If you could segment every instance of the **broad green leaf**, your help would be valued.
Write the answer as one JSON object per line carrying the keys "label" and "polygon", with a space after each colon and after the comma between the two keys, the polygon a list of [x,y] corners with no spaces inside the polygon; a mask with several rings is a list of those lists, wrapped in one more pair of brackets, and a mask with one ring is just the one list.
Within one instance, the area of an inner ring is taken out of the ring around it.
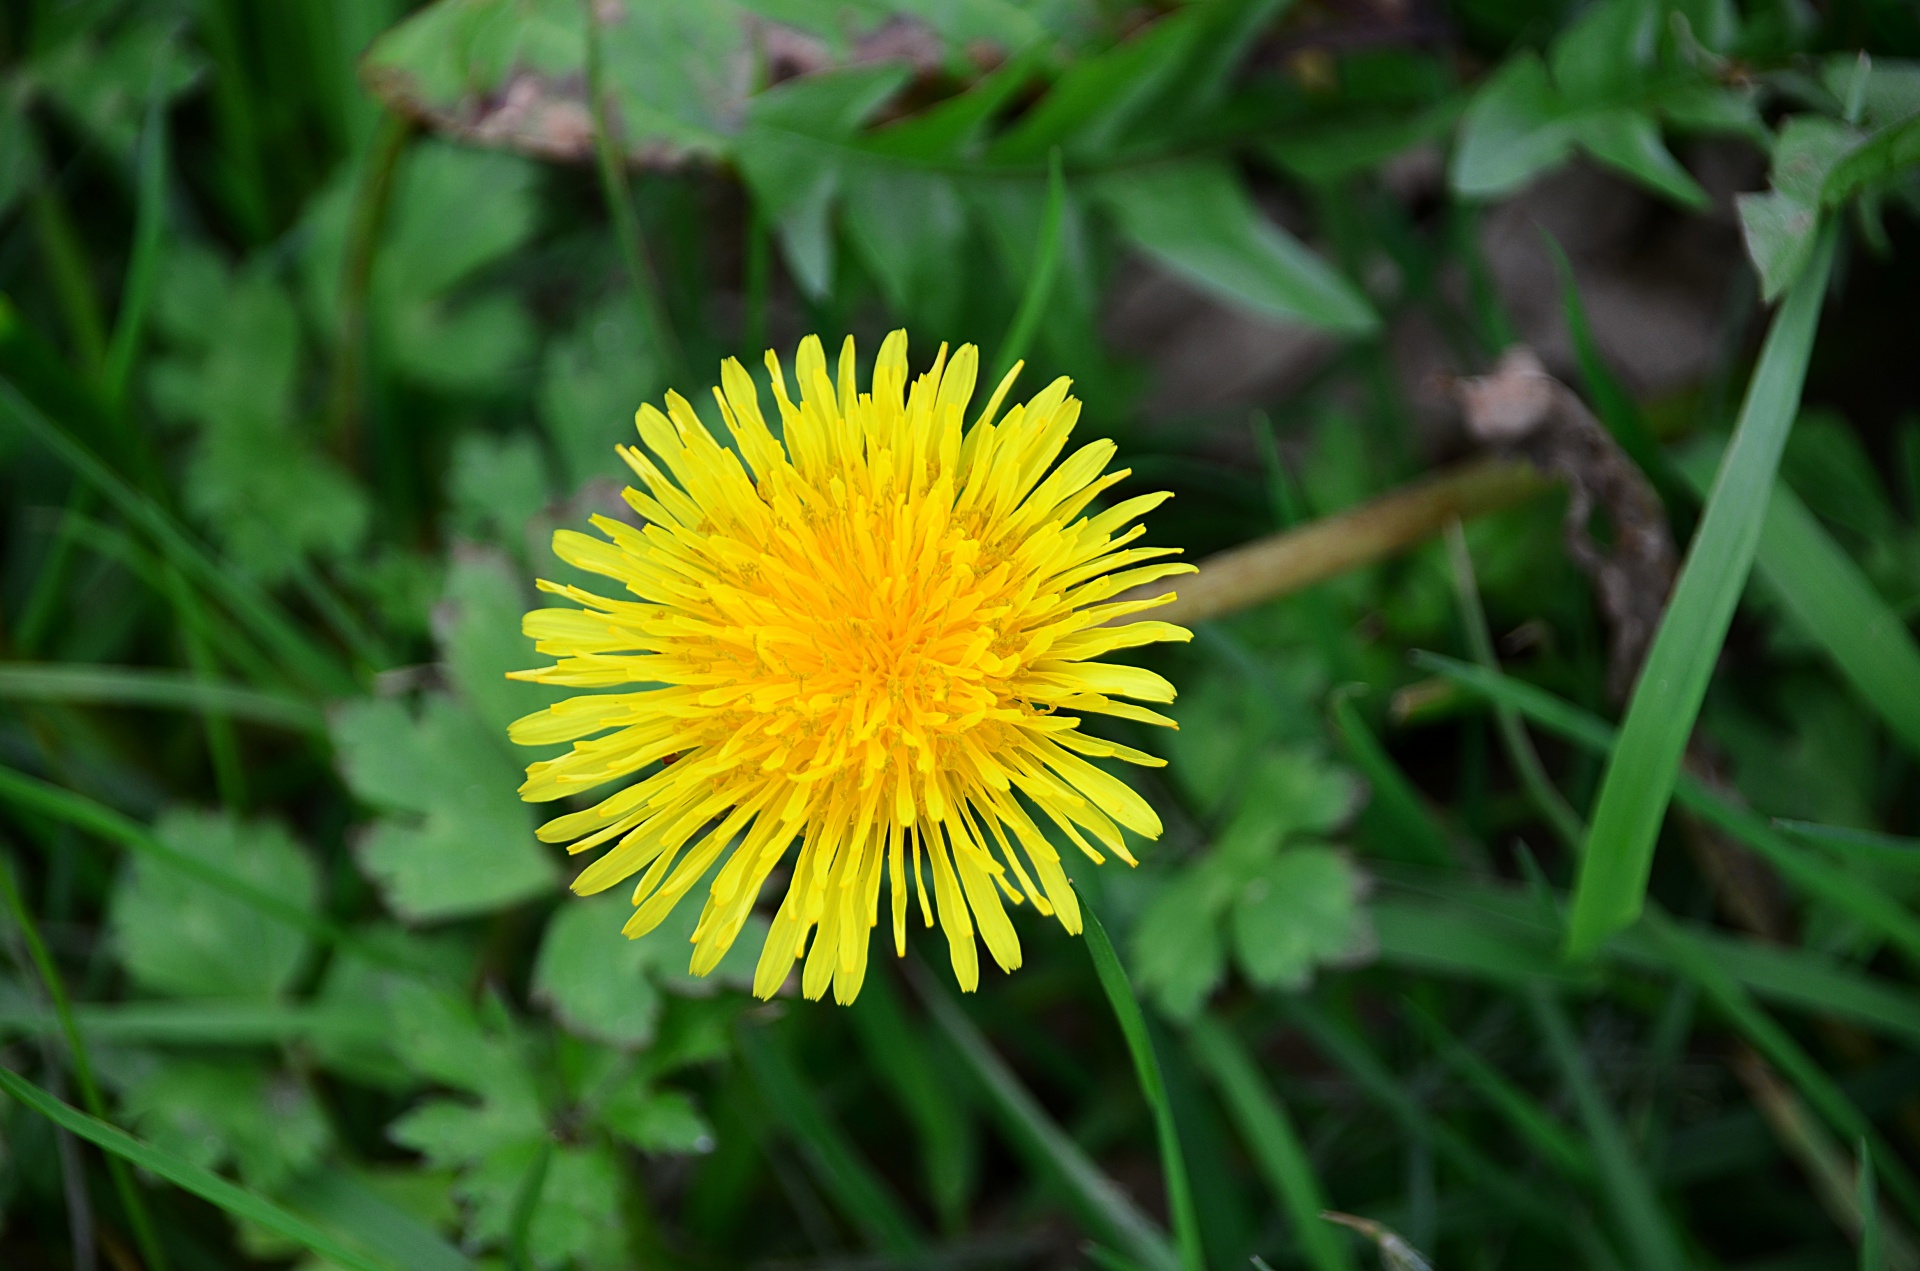
{"label": "broad green leaf", "polygon": [[508,726],[521,717],[536,712],[567,695],[567,690],[506,679],[507,674],[539,663],[533,640],[521,633],[521,621],[530,601],[514,566],[501,554],[482,551],[455,551],[444,594],[434,622],[448,676],[469,710],[482,720],[498,750],[514,759],[522,757],[505,740]]}
{"label": "broad green leaf", "polygon": [[396,700],[358,700],[341,705],[332,719],[332,731],[341,768],[349,787],[365,802],[387,813],[357,843],[358,859],[393,912],[412,922],[434,921],[488,911],[542,894],[554,886],[554,869],[533,836],[533,815],[514,793],[518,775],[488,723],[450,697],[429,694],[416,714]]}
{"label": "broad green leaf", "polygon": [[559,459],[565,494],[577,491],[591,480],[622,481],[626,472],[615,455],[615,446],[635,438],[634,417],[641,403],[656,399],[665,386],[659,354],[643,337],[638,312],[630,296],[615,293],[584,312],[576,324],[549,344],[543,359],[537,399],[539,418]]}
{"label": "broad green leaf", "polygon": [[1202,865],[1188,868],[1153,899],[1136,923],[1131,938],[1134,973],[1162,1011],[1175,1020],[1193,1019],[1226,974],[1227,947],[1220,917],[1232,897],[1231,881]]}
{"label": "broad green leaf", "polygon": [[1678,162],[1661,139],[1659,127],[1651,116],[1639,110],[1616,108],[1578,117],[1572,124],[1573,135],[1596,158],[1687,207],[1703,210],[1710,202],[1707,193]]}
{"label": "broad green leaf", "polygon": [[834,273],[832,211],[844,188],[846,166],[856,157],[849,143],[856,131],[907,79],[904,67],[882,64],[799,78],[755,97],[736,147],[738,164],[760,207],[773,219],[794,278],[810,296],[825,296]]}
{"label": "broad green leaf", "polygon": [[1522,52],[1511,59],[1484,84],[1466,109],[1451,161],[1450,182],[1456,193],[1472,198],[1494,198],[1514,191],[1541,172],[1564,161],[1572,152],[1572,135],[1566,121],[1566,113],[1543,62],[1532,52]]}
{"label": "broad green leaf", "polygon": [[1828,206],[1838,205],[1854,195],[1870,187],[1887,183],[1920,163],[1920,116],[1888,126],[1873,134],[1833,165],[1826,174],[1820,188],[1821,201]]}
{"label": "broad green leaf", "polygon": [[142,1141],[47,1094],[12,1071],[0,1067],[0,1089],[29,1108],[75,1134],[136,1165],[203,1198],[235,1218],[260,1225],[283,1236],[350,1271],[401,1271],[387,1263],[366,1255],[309,1222],[191,1162]]}
{"label": "broad green leaf", "polygon": [[534,968],[533,993],[552,1008],[557,1018],[575,1033],[619,1046],[643,1047],[652,1042],[661,1007],[660,989],[686,995],[708,995],[722,988],[749,989],[767,922],[752,915],[726,955],[707,977],[694,977],[687,968],[692,956],[691,939],[701,908],[691,899],[682,902],[656,929],[634,940],[620,930],[633,911],[618,890],[593,897],[567,897],[550,920]]}
{"label": "broad green leaf", "polygon": [[464,433],[455,444],[448,481],[454,524],[465,534],[519,553],[525,550],[527,523],[549,503],[549,488],[545,458],[536,439],[523,433],[503,437],[481,432]]}
{"label": "broad green leaf", "polygon": [[847,234],[895,312],[914,315],[934,330],[948,330],[957,318],[965,275],[954,264],[965,255],[967,223],[964,203],[954,180],[947,175],[904,165],[850,164],[843,179],[843,211]]}
{"label": "broad green leaf", "polygon": [[[184,39],[176,17],[152,10],[107,27],[91,23],[50,47],[35,52],[30,74],[66,118],[103,146],[116,163],[129,163],[135,150],[145,106],[155,92],[164,104],[192,89],[205,70],[205,61]],[[112,32],[101,38],[103,28]]]}
{"label": "broad green leaf", "polygon": [[167,260],[155,322],[176,351],[150,371],[149,392],[161,413],[197,428],[196,441],[185,479],[185,503],[210,528],[232,559],[246,571],[269,582],[283,579],[306,555],[340,556],[359,546],[369,515],[363,492],[335,462],[322,455],[298,416],[296,399],[301,345],[298,315],[289,293],[264,265],[250,265],[232,273],[206,249],[187,247]]}
{"label": "broad green leaf", "polygon": [[1644,663],[1594,806],[1569,918],[1568,951],[1577,956],[1589,955],[1614,931],[1630,924],[1640,911],[1656,839],[1688,739],[1760,539],[1778,462],[1798,406],[1832,257],[1830,238],[1777,314],[1752,377],[1738,423],[1658,631]]}
{"label": "broad green leaf", "polygon": [[1377,946],[1372,926],[1360,902],[1365,890],[1364,880],[1345,855],[1329,848],[1299,847],[1285,850],[1264,865],[1243,886],[1231,912],[1236,959],[1250,981],[1262,987],[1298,991],[1310,984],[1315,967],[1346,965],[1369,958]]}
{"label": "broad green leaf", "polygon": [[311,1089],[297,1077],[248,1063],[166,1059],[122,1088],[122,1109],[133,1127],[159,1148],[210,1170],[233,1164],[247,1187],[272,1194],[319,1163],[332,1138],[326,1116]]}
{"label": "broad green leaf", "polygon": [[1555,83],[1568,100],[1578,106],[1610,104],[1634,92],[1656,61],[1665,5],[1656,0],[1601,0],[1585,8],[1554,40],[1550,59]]}
{"label": "broad green leaf", "polygon": [[1797,280],[1812,258],[1824,187],[1831,171],[1859,142],[1857,131],[1833,119],[1805,115],[1788,118],[1775,141],[1770,170],[1771,189],[1768,193],[1741,195],[1736,201],[1749,254],[1761,275],[1763,298],[1773,300]]}
{"label": "broad green leaf", "polygon": [[1224,162],[1190,160],[1138,168],[1100,178],[1095,191],[1129,238],[1163,265],[1222,299],[1267,317],[1297,321],[1341,334],[1360,335],[1374,330],[1379,321],[1368,302],[1350,282],[1258,211],[1237,175]]}
{"label": "broad green leaf", "polygon": [[679,1091],[654,1089],[635,1081],[615,1092],[598,1111],[598,1119],[608,1130],[636,1148],[649,1153],[706,1153],[714,1147],[714,1131],[687,1095]]}
{"label": "broad green leaf", "polygon": [[[117,882],[110,904],[110,927],[122,961],[136,981],[151,990],[178,996],[272,998],[285,990],[299,973],[308,949],[307,934],[150,856],[134,856]],[[281,826],[268,822],[241,823],[226,815],[180,809],[165,814],[153,829],[164,845],[309,913],[317,909],[318,877],[312,860]]]}

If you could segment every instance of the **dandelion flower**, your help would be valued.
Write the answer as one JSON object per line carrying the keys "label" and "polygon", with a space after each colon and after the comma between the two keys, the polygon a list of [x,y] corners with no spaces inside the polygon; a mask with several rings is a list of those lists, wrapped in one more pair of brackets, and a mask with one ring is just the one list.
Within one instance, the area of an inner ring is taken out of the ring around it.
{"label": "dandelion flower", "polygon": [[540,587],[581,607],[534,610],[523,627],[555,665],[514,673],[517,679],[607,692],[576,696],[516,722],[510,735],[523,745],[573,744],[569,754],[530,765],[521,797],[546,802],[638,776],[594,806],[550,820],[538,834],[577,853],[611,844],[572,884],[578,894],[598,893],[642,870],[626,935],[649,933],[721,859],[693,937],[692,972],[712,971],[740,933],[770,875],[799,844],[757,966],[754,993],[770,997],[804,952],[803,992],[851,1003],[861,987],[885,876],[895,950],[903,954],[910,899],[928,928],[938,915],[962,989],[978,986],[976,930],[999,967],[1018,968],[1022,951],[1002,898],[1081,930],[1079,904],[1041,820],[1097,863],[1107,851],[1133,864],[1121,827],[1155,838],[1162,824],[1136,791],[1089,760],[1162,761],[1080,730],[1081,715],[1103,714],[1172,727],[1172,720],[1134,702],[1171,702],[1175,689],[1150,670],[1096,661],[1103,653],[1191,636],[1165,621],[1115,622],[1171,599],[1113,599],[1130,588],[1192,567],[1159,560],[1173,551],[1132,546],[1141,516],[1170,496],[1152,493],[1089,511],[1127,471],[1105,472],[1116,446],[1096,440],[1057,463],[1080,411],[1064,377],[995,421],[1018,366],[970,427],[963,427],[979,364],[972,345],[940,357],[909,389],[906,334],[896,331],[882,344],[868,393],[857,390],[854,341],[844,343],[835,380],[816,337],[798,349],[796,403],[775,354],[766,355],[781,431],[770,430],[749,373],[729,359],[713,396],[735,448],[723,446],[677,393],[636,415],[641,447],[618,448],[644,489],[624,492],[642,527],[596,515],[600,538],[563,528],[553,538],[559,559],[625,586],[629,600],[543,581]]}

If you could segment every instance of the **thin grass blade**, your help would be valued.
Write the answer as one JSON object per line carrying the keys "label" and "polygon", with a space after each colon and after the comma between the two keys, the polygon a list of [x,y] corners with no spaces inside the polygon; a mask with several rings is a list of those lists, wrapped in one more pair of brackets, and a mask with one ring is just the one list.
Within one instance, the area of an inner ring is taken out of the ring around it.
{"label": "thin grass blade", "polygon": [[1078,1214],[1103,1237],[1126,1250],[1130,1259],[1150,1271],[1181,1271],[1180,1261],[1163,1231],[1107,1176],[1044,1110],[945,990],[911,961],[907,972],[930,1015],[953,1045],[1013,1145],[1036,1170],[1055,1179]]}
{"label": "thin grass blade", "polygon": [[924,1247],[924,1239],[911,1215],[820,1103],[814,1091],[770,1029],[747,1026],[736,1031],[738,1050],[769,1108],[783,1123],[846,1218],[873,1246],[899,1257],[912,1257]]}
{"label": "thin grass blade", "polygon": [[997,353],[990,385],[997,385],[1026,355],[1044,317],[1058,271],[1065,209],[1065,181],[1061,152],[1057,146],[1049,154],[1048,188],[1040,236],[1031,272],[1019,306]]}
{"label": "thin grass blade", "polygon": [[1183,1271],[1204,1271],[1205,1265],[1199,1226],[1183,1154],[1159,1062],[1142,1009],[1125,970],[1097,914],[1083,902],[1084,936],[1098,977],[1130,1049],[1140,1088],[1153,1113],[1175,1239]]}
{"label": "thin grass blade", "polygon": [[308,1221],[198,1165],[153,1146],[50,1095],[12,1070],[0,1067],[0,1090],[67,1130],[113,1154],[196,1195],[235,1217],[269,1230],[350,1271],[403,1271],[346,1245]]}
{"label": "thin grass blade", "polygon": [[1577,874],[1565,950],[1573,958],[1590,957],[1610,934],[1631,924],[1641,911],[1655,843],[1701,703],[1758,545],[1780,457],[1798,406],[1834,252],[1834,232],[1829,226],[1806,271],[1789,292],[1769,331],[1731,442],[1635,689],[1603,778]]}
{"label": "thin grass blade", "polygon": [[1638,1265],[1648,1271],[1683,1271],[1687,1264],[1682,1248],[1647,1173],[1635,1156],[1618,1120],[1599,1089],[1587,1057],[1581,1049],[1558,1002],[1538,983],[1530,985],[1527,998],[1539,1027],[1571,1093],[1589,1143],[1601,1190]]}
{"label": "thin grass blade", "polygon": [[304,700],[232,683],[199,678],[194,674],[149,668],[18,662],[0,665],[0,699],[164,708],[218,713],[229,717],[326,736],[325,721],[320,711]]}
{"label": "thin grass blade", "polygon": [[1318,1271],[1356,1271],[1357,1265],[1345,1243],[1335,1236],[1319,1217],[1329,1202],[1283,1102],[1271,1090],[1243,1045],[1227,1026],[1204,1014],[1188,1029],[1188,1042],[1198,1064],[1212,1078],[1275,1197],[1284,1210],[1307,1263]]}

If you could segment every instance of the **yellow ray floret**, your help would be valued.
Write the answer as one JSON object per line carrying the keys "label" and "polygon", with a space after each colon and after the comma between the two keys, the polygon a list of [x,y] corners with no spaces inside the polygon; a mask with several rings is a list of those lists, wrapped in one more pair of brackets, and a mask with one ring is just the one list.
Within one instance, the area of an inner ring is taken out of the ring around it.
{"label": "yellow ray floret", "polygon": [[1116,448],[1103,439],[1061,458],[1080,409],[1063,378],[995,420],[1017,366],[969,428],[962,417],[976,388],[977,350],[967,345],[909,384],[904,331],[883,342],[868,393],[858,392],[851,338],[832,378],[819,339],[808,337],[796,356],[794,395],[773,352],[766,356],[781,429],[769,428],[754,382],[736,360],[725,362],[714,400],[736,448],[723,447],[678,394],[637,412],[640,446],[619,448],[642,487],[624,492],[643,526],[595,516],[602,538],[562,529],[553,542],[561,560],[624,585],[632,600],[541,583],[579,606],[530,612],[524,630],[555,663],[514,678],[611,692],[577,696],[516,722],[510,735],[529,746],[572,742],[570,754],[529,766],[523,799],[554,801],[652,770],[591,807],[547,822],[539,836],[579,851],[606,849],[573,883],[585,895],[640,874],[628,936],[648,933],[718,864],[693,940],[692,971],[710,972],[740,933],[772,871],[789,862],[788,885],[759,958],[754,992],[771,996],[804,953],[803,992],[851,1003],[861,987],[885,878],[896,950],[903,953],[910,896],[929,927],[937,913],[962,988],[977,987],[976,931],[1003,970],[1020,965],[1020,945],[1003,903],[1027,900],[1077,934],[1080,908],[1040,818],[1098,862],[1104,849],[1132,863],[1121,828],[1155,838],[1162,826],[1148,803],[1090,759],[1158,760],[1078,730],[1085,712],[1172,725],[1140,702],[1171,702],[1173,686],[1146,669],[1093,661],[1106,652],[1191,636],[1165,621],[1115,622],[1172,598],[1112,602],[1124,590],[1192,567],[1162,560],[1173,552],[1130,547],[1159,494],[1095,508],[1097,497],[1128,474],[1104,471]]}

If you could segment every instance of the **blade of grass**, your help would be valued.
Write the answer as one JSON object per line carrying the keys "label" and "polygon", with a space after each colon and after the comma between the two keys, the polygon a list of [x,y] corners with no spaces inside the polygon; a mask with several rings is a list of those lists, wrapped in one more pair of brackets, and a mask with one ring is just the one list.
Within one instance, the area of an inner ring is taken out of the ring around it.
{"label": "blade of grass", "polygon": [[1774,819],[1774,826],[1839,855],[1907,871],[1920,871],[1920,840],[1848,827],[1832,826],[1794,820]]}
{"label": "blade of grass", "polygon": [[110,341],[105,351],[101,388],[111,410],[120,415],[125,413],[127,388],[140,349],[157,281],[162,234],[164,227],[166,182],[169,158],[167,107],[163,77],[170,66],[171,58],[158,59],[149,93],[137,157],[135,223],[131,255]]}
{"label": "blade of grass", "polygon": [[945,1085],[923,1038],[910,1026],[889,976],[871,975],[849,1013],[873,1069],[889,1084],[917,1131],[923,1152],[929,1192],[942,1228],[950,1234],[964,1229],[977,1155],[966,1103],[956,1099]]}
{"label": "blade of grass", "polygon": [[615,236],[632,287],[641,324],[669,373],[669,381],[691,383],[688,364],[665,305],[657,275],[648,251],[628,181],[625,157],[611,129],[602,72],[599,11],[593,0],[582,0],[586,46],[586,73],[590,115],[597,168]]}
{"label": "blade of grass", "polygon": [[848,1221],[875,1247],[902,1258],[911,1258],[923,1249],[924,1240],[911,1216],[829,1115],[771,1028],[746,1026],[736,1031],[738,1050],[772,1114],[781,1120]]}
{"label": "blade of grass", "polygon": [[[1874,1211],[1873,1224],[1878,1229],[1877,1197],[1871,1187],[1863,1197],[1843,1149],[1804,1105],[1804,1103],[1751,1048],[1741,1045],[1730,1058],[1730,1064],[1785,1153],[1799,1165],[1818,1201],[1846,1236],[1857,1243],[1863,1242],[1868,1210]],[[1887,1250],[1888,1258],[1900,1271],[1914,1271],[1916,1261],[1912,1248],[1901,1238]],[[1860,1158],[1870,1174],[1872,1153],[1863,1151]]]}
{"label": "blade of grass", "polygon": [[154,858],[179,871],[301,931],[316,940],[350,950],[377,963],[402,969],[416,969],[404,956],[376,942],[365,941],[325,917],[307,911],[166,844],[135,821],[89,798],[0,765],[0,799]]}
{"label": "blade of grass", "polygon": [[73,664],[0,662],[0,699],[214,711],[237,719],[326,736],[324,716],[311,705],[299,699],[175,671],[144,668]]}
{"label": "blade of grass", "polygon": [[1047,195],[1043,213],[1041,231],[1027,285],[1015,315],[999,347],[989,384],[996,385],[1024,359],[1044,317],[1058,271],[1065,207],[1065,188],[1063,162],[1060,148],[1054,147],[1049,154]]}
{"label": "blade of grass", "polygon": [[[1586,828],[1549,777],[1517,711],[1508,705],[1495,703],[1496,724],[1506,753],[1534,807],[1569,850],[1578,851]],[[1463,632],[1474,661],[1492,672],[1500,669],[1477,587],[1471,555],[1461,523],[1454,519],[1446,528],[1445,539]]]}
{"label": "blade of grass", "polygon": [[1317,1271],[1356,1271],[1356,1264],[1344,1242],[1336,1237],[1319,1217],[1328,1201],[1283,1102],[1273,1093],[1239,1039],[1225,1025],[1203,1013],[1188,1030],[1188,1044],[1199,1065],[1213,1080],[1274,1196],[1284,1210],[1307,1263]]}
{"label": "blade of grass", "polygon": [[[1684,772],[1674,784],[1674,798],[1703,820],[1752,847],[1801,890],[1839,908],[1884,936],[1920,967],[1920,920],[1892,897],[1867,882],[1832,868],[1827,862],[1771,828],[1766,821]],[[1488,698],[1503,698],[1549,730],[1584,747],[1603,752],[1624,744],[1604,721],[1535,687],[1434,653],[1416,652],[1414,662]]]}
{"label": "blade of grass", "polygon": [[1180,1262],[1164,1234],[1086,1154],[1045,1111],[951,997],[917,963],[907,963],[908,975],[930,1015],[953,1045],[1012,1144],[1037,1171],[1055,1180],[1080,1217],[1101,1236],[1128,1251],[1132,1260],[1151,1271],[1180,1271]]}
{"label": "blade of grass", "polygon": [[[1797,624],[1818,643],[1864,704],[1875,710],[1913,755],[1920,755],[1920,649],[1900,616],[1886,603],[1854,560],[1830,536],[1785,482],[1774,483],[1758,546],[1757,571]],[[1697,487],[1704,487],[1713,455],[1703,447],[1681,461],[1681,472]]]}
{"label": "blade of grass", "polygon": [[329,389],[327,435],[333,450],[350,468],[358,468],[368,352],[368,302],[373,272],[398,167],[413,133],[413,122],[400,114],[383,112],[378,132],[361,161],[343,259],[334,361]]}
{"label": "blade of grass", "polygon": [[[18,888],[10,859],[0,854],[0,889],[6,906],[27,947],[30,958],[53,1007],[83,1102],[91,1115],[104,1121],[107,1115],[105,1101],[94,1072],[91,1057],[76,1021],[63,979]],[[111,1153],[105,1154],[110,1176],[148,1271],[165,1271],[168,1261],[156,1235],[144,1200],[123,1158]]]}
{"label": "blade of grass", "polygon": [[1451,1128],[1434,1120],[1363,1039],[1337,1024],[1308,999],[1295,998],[1287,1002],[1288,1016],[1305,1031],[1318,1049],[1352,1077],[1364,1092],[1400,1122],[1404,1133],[1429,1141],[1437,1155],[1517,1219],[1544,1233],[1558,1235],[1564,1233],[1563,1215],[1517,1179],[1485,1156],[1475,1145]]}
{"label": "blade of grass", "polygon": [[332,657],[313,643],[264,591],[231,571],[220,569],[167,512],[129,483],[28,401],[10,381],[0,376],[0,407],[23,429],[105,497],[121,514],[148,534],[168,560],[222,603],[315,692],[346,695],[357,690],[352,680]]}
{"label": "blade of grass", "polygon": [[1856,1202],[1860,1217],[1860,1233],[1858,1253],[1859,1271],[1889,1271],[1883,1226],[1879,1213],[1872,1152],[1864,1140],[1858,1140],[1856,1149],[1857,1167]]}
{"label": "blade of grass", "polygon": [[0,1066],[0,1089],[40,1115],[111,1153],[198,1196],[240,1220],[256,1224],[350,1271],[397,1271],[391,1266],[366,1256],[302,1218],[204,1168],[143,1141],[52,1096],[11,1070]]}
{"label": "blade of grass", "polygon": [[1846,1139],[1869,1144],[1885,1186],[1911,1219],[1920,1220],[1920,1184],[1856,1105],[1783,1027],[1751,1000],[1746,990],[1681,929],[1654,911],[1649,911],[1649,928],[1675,970],[1692,980],[1746,1039],[1785,1075],[1829,1125]]}
{"label": "blade of grass", "polygon": [[1598,1087],[1586,1054],[1582,1051],[1557,1000],[1537,982],[1529,986],[1526,997],[1540,1029],[1570,1091],[1590,1147],[1600,1188],[1638,1265],[1648,1271],[1683,1271],[1687,1263],[1679,1242],[1648,1175],[1636,1157],[1618,1121]]}
{"label": "blade of grass", "polygon": [[[318,1038],[341,1041],[380,1040],[378,1017],[339,1007],[251,1001],[151,1001],[81,1004],[73,1014],[82,1035],[100,1042],[139,1045],[192,1045],[254,1047]],[[55,1015],[35,1009],[0,1008],[0,1035],[46,1035],[62,1031],[62,1021]]]}
{"label": "blade of grass", "polygon": [[1186,1166],[1160,1064],[1145,1018],[1125,970],[1096,912],[1083,902],[1085,925],[1084,937],[1098,977],[1131,1052],[1140,1088],[1153,1114],[1175,1240],[1182,1271],[1205,1271],[1205,1261],[1199,1226],[1187,1174]]}
{"label": "blade of grass", "polygon": [[1578,866],[1565,947],[1569,957],[1590,957],[1610,934],[1631,924],[1642,908],[1656,840],[1706,688],[1757,549],[1779,460],[1798,405],[1834,252],[1834,231],[1828,226],[1804,275],[1791,288],[1769,331],[1737,425],[1661,623],[1637,681],[1616,746],[1611,750]]}
{"label": "blade of grass", "polygon": [[550,1166],[553,1148],[551,1136],[542,1139],[534,1157],[521,1181],[516,1197],[506,1244],[507,1262],[512,1271],[535,1271],[536,1265],[529,1254],[528,1238]]}
{"label": "blade of grass", "polygon": [[1650,430],[1637,403],[1616,378],[1601,355],[1591,329],[1570,262],[1558,240],[1542,227],[1541,231],[1560,283],[1563,313],[1578,367],[1594,411],[1618,444],[1653,483],[1670,510],[1688,505],[1688,492]]}
{"label": "blade of grass", "polygon": [[1566,1177],[1583,1184],[1593,1182],[1598,1175],[1592,1158],[1581,1140],[1521,1089],[1452,1034],[1438,1018],[1409,998],[1403,1000],[1409,1016],[1426,1035],[1444,1063],[1479,1093],[1542,1158],[1554,1164]]}

